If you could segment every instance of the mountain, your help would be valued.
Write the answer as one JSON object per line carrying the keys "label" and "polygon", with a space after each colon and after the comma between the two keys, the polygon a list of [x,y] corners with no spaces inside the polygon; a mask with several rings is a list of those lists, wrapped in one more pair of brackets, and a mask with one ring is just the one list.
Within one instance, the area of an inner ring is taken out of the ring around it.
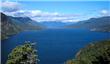
{"label": "mountain", "polygon": [[65,26],[72,24],[72,22],[67,22],[55,21],[42,21],[44,22],[39,22],[40,24],[47,27],[48,28],[63,28]]}
{"label": "mountain", "polygon": [[14,21],[12,22],[20,26],[20,28],[21,26],[23,30],[31,30],[36,29],[34,30],[38,29],[37,30],[42,28],[42,26],[37,22],[32,20],[28,17],[9,17]]}
{"label": "mountain", "polygon": [[90,29],[92,31],[102,31],[106,32],[104,31],[110,32],[110,16],[106,16],[104,17],[96,18],[92,18],[88,20],[81,21],[77,23],[71,25],[65,26],[68,28],[83,28]]}
{"label": "mountain", "polygon": [[43,28],[41,25],[27,17],[14,17],[8,16],[3,13],[0,13],[1,15],[1,39],[5,39],[8,38],[9,35],[11,35],[19,33],[20,31],[29,30],[38,30]]}

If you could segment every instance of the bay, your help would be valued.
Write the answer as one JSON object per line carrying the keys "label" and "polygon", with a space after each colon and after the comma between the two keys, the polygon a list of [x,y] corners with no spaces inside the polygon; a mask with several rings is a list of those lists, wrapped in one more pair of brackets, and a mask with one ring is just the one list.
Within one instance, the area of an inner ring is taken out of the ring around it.
{"label": "bay", "polygon": [[9,53],[10,53],[12,49],[19,45],[25,44],[22,42],[28,41],[37,43],[36,44],[35,48],[38,50],[39,61],[40,60],[38,63],[41,64],[63,64],[66,60],[74,58],[76,53],[82,48],[91,43],[91,42],[103,40],[110,39],[110,32],[98,32],[92,31],[81,29],[47,29],[43,30],[39,30],[25,31],[18,34],[14,35],[9,38],[5,40],[2,40],[1,42],[2,52],[1,57],[2,55],[2,64],[5,64]]}

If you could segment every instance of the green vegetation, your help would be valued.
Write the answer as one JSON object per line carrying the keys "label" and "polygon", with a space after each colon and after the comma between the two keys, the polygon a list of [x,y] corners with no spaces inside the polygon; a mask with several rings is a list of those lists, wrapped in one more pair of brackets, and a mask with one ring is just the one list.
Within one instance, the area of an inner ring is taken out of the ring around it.
{"label": "green vegetation", "polygon": [[91,44],[86,47],[82,49],[76,54],[76,58],[72,60],[68,60],[68,61],[64,63],[66,64],[110,64],[110,40],[105,41],[96,42],[93,44]]}
{"label": "green vegetation", "polygon": [[7,64],[37,64],[38,59],[37,52],[34,47],[33,45],[35,45],[29,42],[25,42],[25,44],[23,45],[18,46],[12,50],[13,51],[9,54],[8,59],[6,63]]}

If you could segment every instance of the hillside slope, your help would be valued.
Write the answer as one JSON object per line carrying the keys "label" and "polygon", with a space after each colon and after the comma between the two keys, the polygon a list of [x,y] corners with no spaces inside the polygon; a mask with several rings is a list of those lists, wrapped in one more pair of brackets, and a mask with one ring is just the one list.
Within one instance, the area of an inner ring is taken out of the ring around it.
{"label": "hillside slope", "polygon": [[95,18],[91,18],[91,19],[78,22],[78,23],[66,26],[68,28],[81,28],[90,29],[92,31],[103,31],[110,32],[110,16],[106,16],[106,17]]}
{"label": "hillside slope", "polygon": [[94,42],[96,43],[91,44],[86,47],[82,49],[76,54],[76,58],[72,60],[68,60],[65,64],[110,64],[110,40],[105,40],[107,41]]}
{"label": "hillside slope", "polygon": [[27,17],[14,17],[8,16],[2,13],[0,13],[1,17],[1,39],[4,39],[8,38],[9,35],[11,35],[21,32],[19,31],[30,30],[38,30],[44,28],[41,26],[36,22]]}

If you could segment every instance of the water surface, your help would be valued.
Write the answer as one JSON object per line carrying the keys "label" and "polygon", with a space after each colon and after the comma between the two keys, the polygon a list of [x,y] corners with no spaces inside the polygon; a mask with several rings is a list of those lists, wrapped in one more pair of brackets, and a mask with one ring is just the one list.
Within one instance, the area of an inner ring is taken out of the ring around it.
{"label": "water surface", "polygon": [[36,49],[38,50],[39,60],[40,58],[39,64],[63,64],[66,60],[74,58],[75,54],[81,49],[79,48],[82,48],[90,43],[90,42],[103,40],[108,39],[110,39],[110,32],[95,32],[87,30],[79,29],[45,29],[47,30],[42,30],[36,31],[38,30],[30,31],[25,31],[18,34],[10,37],[9,39],[3,40],[1,46],[2,44],[2,64],[5,64],[6,61],[9,53],[10,53],[12,49],[16,47],[18,45],[25,44],[22,42],[27,41],[36,42]]}

